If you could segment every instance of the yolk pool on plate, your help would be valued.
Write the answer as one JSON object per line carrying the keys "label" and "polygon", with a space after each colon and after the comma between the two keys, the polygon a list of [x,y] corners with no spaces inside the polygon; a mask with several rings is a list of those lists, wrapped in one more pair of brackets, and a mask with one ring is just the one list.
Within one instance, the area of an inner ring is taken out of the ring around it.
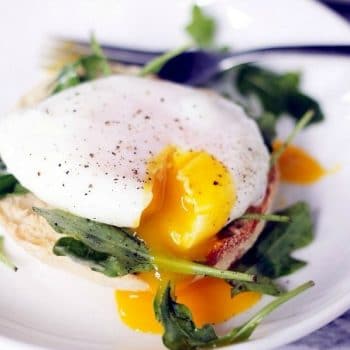
{"label": "yolk pool on plate", "polygon": [[198,246],[215,235],[226,223],[231,210],[235,203],[235,190],[232,178],[225,166],[209,154],[203,151],[197,152],[182,152],[170,146],[150,163],[150,172],[154,173],[152,185],[153,199],[149,206],[143,213],[140,224],[136,231],[145,241],[151,250],[180,255],[181,257],[198,255],[195,251]]}
{"label": "yolk pool on plate", "polygon": [[[311,184],[317,181],[323,177],[327,172],[323,167],[318,161],[308,154],[302,149],[298,147],[293,145],[289,145],[281,155],[278,161],[278,166],[280,170],[281,178],[282,181],[298,184]],[[276,140],[273,145],[274,150],[278,149],[282,146],[282,142]]]}
{"label": "yolk pool on plate", "polygon": [[[199,327],[209,323],[218,323],[223,322],[251,307],[260,300],[260,293],[248,292],[241,293],[234,297],[231,297],[231,290],[229,285],[223,280],[207,277],[194,281],[190,281],[186,280],[177,284],[175,291],[177,302],[186,305],[191,311],[195,324]],[[152,333],[162,333],[162,327],[156,319],[154,315],[153,306],[153,301],[156,291],[156,287],[153,281],[149,291],[134,292],[124,291],[116,291],[116,300],[120,316],[123,322],[132,329]],[[149,280],[149,276],[145,279]]]}

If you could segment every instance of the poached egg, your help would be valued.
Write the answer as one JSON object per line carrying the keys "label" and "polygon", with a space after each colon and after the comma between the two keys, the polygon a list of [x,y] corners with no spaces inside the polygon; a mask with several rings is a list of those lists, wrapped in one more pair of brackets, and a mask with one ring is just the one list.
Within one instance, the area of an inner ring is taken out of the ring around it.
{"label": "poached egg", "polygon": [[241,216],[249,206],[258,204],[265,194],[269,164],[269,155],[255,122],[247,117],[240,107],[214,93],[182,86],[167,82],[122,75],[117,75],[79,85],[52,96],[30,109],[20,110],[0,118],[0,153],[10,172],[28,189],[48,204],[86,218],[117,226],[134,228],[147,242],[153,241],[153,246],[164,245],[176,250],[186,251],[207,240],[229,222]]}

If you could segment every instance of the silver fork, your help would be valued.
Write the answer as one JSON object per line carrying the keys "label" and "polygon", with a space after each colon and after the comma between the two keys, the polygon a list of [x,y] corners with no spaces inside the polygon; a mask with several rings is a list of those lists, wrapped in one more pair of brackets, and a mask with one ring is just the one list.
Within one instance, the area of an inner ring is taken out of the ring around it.
{"label": "silver fork", "polygon": [[[297,53],[302,54],[335,55],[350,56],[350,45],[346,44],[322,44],[318,45],[305,45],[285,46],[263,47],[232,52],[224,52],[195,50],[195,49],[184,52],[168,61],[158,74],[161,78],[190,85],[198,85],[203,84],[220,72],[241,64],[258,61],[264,56],[269,56],[279,54],[288,54]],[[165,52],[138,50],[134,49],[103,44],[101,46],[108,61],[141,66]],[[82,41],[60,38],[55,38],[50,49],[47,54],[48,62],[52,62],[63,61],[74,56],[76,57],[90,53],[89,43],[86,41]]]}

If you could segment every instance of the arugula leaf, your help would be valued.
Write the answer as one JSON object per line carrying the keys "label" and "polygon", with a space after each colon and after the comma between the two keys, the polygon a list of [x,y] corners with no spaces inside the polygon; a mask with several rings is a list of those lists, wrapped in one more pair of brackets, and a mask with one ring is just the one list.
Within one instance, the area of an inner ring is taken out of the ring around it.
{"label": "arugula leaf", "polygon": [[79,75],[78,70],[80,66],[80,60],[71,64],[64,66],[59,73],[56,79],[55,80],[53,89],[52,94],[53,94],[57,93],[66,89],[77,85],[81,83],[81,80]]}
{"label": "arugula leaf", "polygon": [[268,147],[271,152],[272,149],[272,143],[276,136],[276,124],[277,120],[275,116],[272,113],[268,112],[264,112],[260,117],[256,119],[256,121],[261,132],[265,143]]}
{"label": "arugula leaf", "polygon": [[10,268],[15,271],[19,270],[18,269],[9,259],[5,254],[4,249],[4,237],[0,236],[0,262],[4,263],[6,265]]}
{"label": "arugula leaf", "polygon": [[[90,48],[92,53],[97,56],[104,57],[104,55],[103,51],[94,34],[92,34],[90,38]],[[108,68],[110,67],[107,64]]]}
{"label": "arugula leaf", "polygon": [[116,258],[107,254],[96,251],[92,249],[80,241],[70,237],[63,237],[57,241],[53,249],[54,254],[61,256],[69,256],[74,260],[89,266],[93,271],[99,272],[104,274],[110,277],[116,277],[121,275],[122,271],[124,271],[123,266]]}
{"label": "arugula leaf", "polygon": [[257,220],[275,222],[286,222],[290,221],[290,218],[288,216],[272,214],[251,213],[247,213],[238,218],[240,219],[238,220]]}
{"label": "arugula leaf", "polygon": [[19,194],[17,195],[28,193],[29,191],[19,183],[17,179],[12,175],[7,173],[6,170],[6,166],[0,157],[0,198],[8,194]]}
{"label": "arugula leaf", "polygon": [[199,6],[195,5],[192,8],[192,16],[191,21],[186,27],[187,32],[192,38],[196,44],[200,47],[209,47],[213,45],[214,38],[216,31],[216,24],[214,19],[204,14],[202,10]]}
{"label": "arugula leaf", "polygon": [[13,194],[20,195],[25,194],[30,192],[29,190],[18,182],[15,185],[14,189],[12,193]]}
{"label": "arugula leaf", "polygon": [[171,294],[171,287],[169,283],[160,287],[154,301],[154,309],[156,317],[163,326],[164,327],[163,342],[165,346],[172,350],[193,350],[204,346],[211,341],[217,340],[217,336],[212,325],[206,325],[201,328],[197,328],[193,322],[191,313],[188,308],[184,305],[176,303]]}
{"label": "arugula leaf", "polygon": [[297,120],[301,118],[308,110],[314,110],[315,116],[311,122],[318,122],[324,119],[323,113],[319,105],[315,100],[301,92],[299,88],[300,82],[300,74],[292,72],[281,74],[276,73],[270,70],[253,65],[244,65],[237,71],[236,85],[240,93],[245,96],[252,94],[256,95],[260,100],[265,111],[274,114],[277,119],[283,113],[287,113]]}
{"label": "arugula leaf", "polygon": [[278,214],[287,216],[290,220],[287,222],[271,222],[267,224],[264,230],[255,244],[235,266],[235,270],[257,275],[257,283],[241,282],[228,281],[233,286],[232,293],[234,295],[244,291],[256,291],[261,293],[275,296],[280,294],[283,290],[271,280],[291,273],[307,264],[290,256],[293,251],[306,246],[313,240],[312,223],[310,210],[307,204],[303,202],[299,202],[279,212]]}
{"label": "arugula leaf", "polygon": [[277,278],[291,273],[305,266],[306,262],[291,257],[290,254],[296,250],[304,247],[311,243],[313,239],[313,230],[310,210],[307,204],[303,202],[297,202],[297,203],[279,212],[278,214],[290,217],[290,221],[286,223],[278,222],[272,222],[268,223],[254,246],[241,260],[241,264],[250,268],[254,267],[258,273],[270,278]]}
{"label": "arugula leaf", "polygon": [[259,274],[257,269],[255,266],[249,267],[240,264],[237,269],[243,272],[255,274],[257,276],[256,283],[227,281],[232,287],[231,291],[231,295],[234,296],[247,291],[252,291],[260,293],[265,295],[278,296],[282,294],[284,290],[270,278]]}
{"label": "arugula leaf", "polygon": [[[70,256],[78,257],[82,260],[90,261],[91,249],[98,253],[104,253],[106,259],[110,256],[114,257],[118,263],[115,270],[115,276],[122,276],[127,274],[153,270],[152,262],[147,248],[143,242],[134,235],[130,234],[127,230],[96,222],[70,214],[60,210],[50,210],[33,208],[34,212],[44,217],[51,226],[59,233],[67,235],[83,243],[89,250],[83,249],[82,245],[78,246],[70,241],[59,242],[54,251],[61,254],[66,253]],[[102,261],[100,254],[98,260],[94,254],[92,256],[93,260]]]}
{"label": "arugula leaf", "polygon": [[18,182],[16,178],[13,175],[9,174],[4,174],[0,175],[0,196],[3,196],[10,193],[13,193],[14,190],[16,185]]}
{"label": "arugula leaf", "polygon": [[24,194],[30,192],[24,187],[23,187],[13,175],[4,173],[6,174],[0,174],[0,198],[8,194]]}
{"label": "arugula leaf", "polygon": [[110,276],[122,276],[127,274],[155,270],[154,263],[162,268],[176,272],[188,274],[192,274],[209,275],[220,278],[235,278],[253,281],[254,276],[221,270],[179,259],[175,259],[157,256],[152,257],[143,242],[138,239],[135,235],[131,235],[127,230],[96,222],[86,219],[78,217],[60,210],[49,210],[33,208],[36,213],[44,217],[55,230],[57,232],[71,236],[66,239],[59,239],[54,248],[54,253],[58,255],[67,255],[81,262],[85,262],[91,266],[93,270],[104,273]]}
{"label": "arugula leaf", "polygon": [[102,76],[107,76],[111,74],[111,70],[107,60],[103,53],[101,48],[93,35],[91,38],[91,48],[92,54],[87,56],[83,56],[76,61],[63,67],[56,79],[54,83],[52,94],[57,93],[66,89],[77,85],[83,82],[93,80],[98,78]]}
{"label": "arugula leaf", "polygon": [[[165,271],[193,275],[205,275],[230,280],[254,282],[256,276],[240,272],[221,270],[208,266],[181,259],[157,255],[152,256],[143,241],[139,240],[136,235],[131,233],[127,230],[109,225],[96,222],[70,214],[60,210],[52,210],[33,208],[34,212],[44,217],[54,230],[59,233],[66,235],[84,244],[78,244],[74,240],[58,241],[53,251],[61,255],[67,255],[81,262],[85,262],[97,271],[104,273],[112,271],[117,276],[122,276],[127,274],[160,269]],[[107,255],[95,255],[93,251]]]}
{"label": "arugula leaf", "polygon": [[264,318],[278,307],[306,290],[315,284],[310,281],[280,296],[264,307],[254,316],[242,325],[235,328],[225,335],[218,337],[211,325],[206,325],[201,328],[197,328],[193,321],[191,313],[185,305],[179,304],[175,301],[171,294],[171,287],[170,283],[161,286],[154,301],[154,309],[156,317],[162,324],[164,328],[163,343],[171,350],[193,350],[207,348],[215,348],[221,346],[228,345],[247,340]]}
{"label": "arugula leaf", "polygon": [[306,112],[310,110],[314,111],[314,116],[311,122],[313,123],[322,121],[324,118],[324,116],[320,106],[316,100],[298,91],[291,91],[288,96],[286,103],[287,103],[286,109],[289,114],[293,116],[299,116],[300,119]]}

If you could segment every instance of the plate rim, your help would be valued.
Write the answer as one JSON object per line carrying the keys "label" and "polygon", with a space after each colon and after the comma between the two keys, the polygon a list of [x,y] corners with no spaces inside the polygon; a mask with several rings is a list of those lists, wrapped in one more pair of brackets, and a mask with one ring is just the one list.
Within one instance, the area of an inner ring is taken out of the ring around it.
{"label": "plate rim", "polygon": [[[251,350],[257,348],[260,350],[265,350],[277,348],[277,347],[288,344],[301,338],[324,326],[344,313],[350,308],[350,294],[344,294],[341,298],[329,303],[322,311],[308,317],[299,323],[288,326],[279,331],[275,334],[271,335],[267,335],[258,339],[254,339],[241,343],[235,344],[234,348],[238,350]],[[7,335],[1,333],[4,328],[0,328],[0,345],[6,346],[6,349],[19,350],[47,350],[56,349],[56,346],[48,346],[31,343],[27,343]],[[339,23],[348,24],[346,19],[330,8],[316,0],[309,1],[315,6],[325,9],[335,17],[338,19]],[[42,332],[39,330],[35,330],[35,333],[39,333],[51,338],[58,337],[53,334]],[[68,343],[73,345],[75,341],[72,339],[67,339]]]}

